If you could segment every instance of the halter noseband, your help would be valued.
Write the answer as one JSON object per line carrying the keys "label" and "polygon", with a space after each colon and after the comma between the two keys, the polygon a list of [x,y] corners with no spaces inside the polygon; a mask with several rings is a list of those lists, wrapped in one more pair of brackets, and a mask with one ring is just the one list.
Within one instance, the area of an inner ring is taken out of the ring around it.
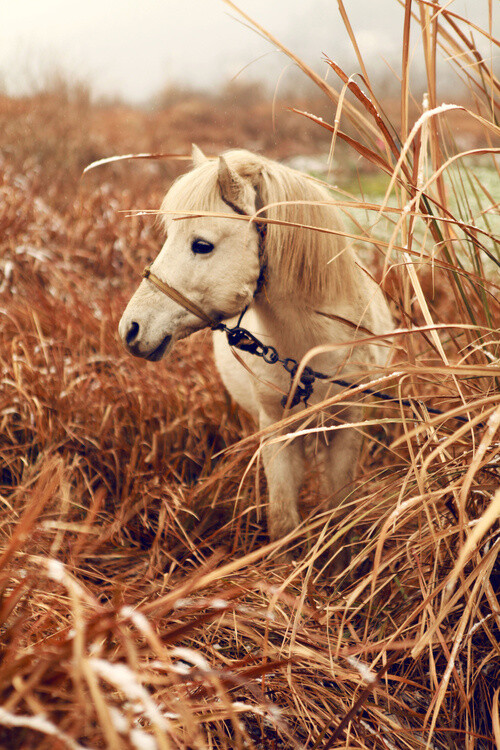
{"label": "halter noseband", "polygon": [[218,325],[218,321],[208,315],[195,303],[180,292],[162,280],[151,271],[149,266],[146,266],[142,273],[142,277],[148,280],[174,301],[205,322],[211,327],[214,328]]}

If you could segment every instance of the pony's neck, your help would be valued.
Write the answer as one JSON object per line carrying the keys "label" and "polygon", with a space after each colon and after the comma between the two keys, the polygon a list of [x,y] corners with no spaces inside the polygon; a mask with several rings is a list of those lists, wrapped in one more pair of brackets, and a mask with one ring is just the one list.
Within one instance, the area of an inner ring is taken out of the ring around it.
{"label": "pony's neck", "polygon": [[317,315],[311,305],[300,299],[274,295],[266,288],[256,297],[254,304],[255,311],[265,327],[266,332],[271,338],[278,349],[280,356],[285,357],[302,358],[309,349],[328,340],[327,330],[328,322]]}
{"label": "pony's neck", "polygon": [[[282,357],[302,358],[313,347],[343,340],[350,340],[353,334],[351,330],[335,320],[335,316],[354,322],[361,320],[371,330],[374,323],[370,311],[366,309],[366,301],[364,295],[360,296],[359,291],[366,288],[366,280],[361,270],[350,256],[346,260],[344,269],[345,289],[350,293],[351,289],[358,290],[357,294],[346,295],[339,292],[337,287],[337,294],[329,293],[312,297],[299,293],[294,294],[284,293],[279,284],[272,276],[268,277],[262,291],[256,296],[253,306],[258,318],[262,321],[265,331],[270,337]],[[327,315],[334,315],[333,319]]]}

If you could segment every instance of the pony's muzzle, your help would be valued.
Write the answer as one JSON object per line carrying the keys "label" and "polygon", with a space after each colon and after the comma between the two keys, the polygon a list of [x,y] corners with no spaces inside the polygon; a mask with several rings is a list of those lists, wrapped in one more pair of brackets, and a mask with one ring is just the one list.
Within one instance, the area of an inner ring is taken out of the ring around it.
{"label": "pony's muzzle", "polygon": [[143,345],[141,333],[142,334],[140,323],[134,321],[126,322],[122,320],[119,332],[123,342],[128,351],[134,356],[146,359],[152,361],[156,361],[162,358],[172,339],[172,335],[166,335],[157,347],[151,350]]}
{"label": "pony's muzzle", "polygon": [[136,339],[137,339],[140,327],[138,323],[134,321],[132,321],[125,335],[125,341],[127,346],[131,347]]}
{"label": "pony's muzzle", "polygon": [[157,361],[161,359],[169,346],[173,336],[167,335],[156,349],[146,356],[146,359],[150,361]]}
{"label": "pony's muzzle", "polygon": [[139,323],[132,321],[131,322],[120,326],[120,336],[124,345],[132,355],[140,357],[145,357],[147,353],[143,353],[140,348],[140,344],[141,338],[140,334],[141,332]]}

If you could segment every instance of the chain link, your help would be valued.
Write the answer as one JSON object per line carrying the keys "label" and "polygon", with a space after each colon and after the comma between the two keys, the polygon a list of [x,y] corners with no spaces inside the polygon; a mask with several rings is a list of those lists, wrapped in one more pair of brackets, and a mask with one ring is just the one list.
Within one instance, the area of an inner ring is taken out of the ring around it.
{"label": "chain link", "polygon": [[[286,406],[299,364],[295,359],[289,357],[282,359],[274,346],[265,344],[252,333],[238,324],[232,328],[221,322],[213,330],[220,330],[226,333],[229,345],[261,358],[268,364],[280,363],[290,376],[290,387],[288,392],[281,400],[282,408]],[[329,380],[333,383],[337,382],[325,374],[316,371],[307,366],[301,372],[290,402],[290,409],[302,402],[306,407],[313,392],[315,379]]]}

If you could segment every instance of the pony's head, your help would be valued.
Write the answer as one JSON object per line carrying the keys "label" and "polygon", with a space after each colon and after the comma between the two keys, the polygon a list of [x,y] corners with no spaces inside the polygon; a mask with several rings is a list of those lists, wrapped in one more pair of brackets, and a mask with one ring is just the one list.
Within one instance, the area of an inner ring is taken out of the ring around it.
{"label": "pony's head", "polygon": [[[256,193],[252,180],[241,176],[231,165],[231,157],[208,160],[198,148],[193,147],[194,169],[177,180],[166,195],[161,208],[167,238],[159,254],[149,268],[156,276],[193,302],[211,318],[221,320],[236,316],[250,303],[256,291],[261,270],[259,236],[256,225],[247,219],[256,212]],[[156,361],[169,351],[175,341],[207,325],[199,317],[171,299],[145,278],[130,300],[119,323],[119,333],[124,344],[133,355]],[[197,211],[204,214],[211,213],[215,216],[193,215]]]}
{"label": "pony's head", "polygon": [[[162,208],[167,236],[166,242],[151,267],[154,276],[179,292],[214,320],[229,319],[239,314],[262,288],[263,272],[265,266],[264,295],[275,304],[292,299],[298,306],[346,297],[354,293],[351,250],[340,242],[339,221],[330,194],[314,180],[287,167],[245,150],[232,150],[217,159],[207,159],[196,146],[193,151],[194,168],[175,182],[165,197]],[[167,296],[151,282],[151,278],[142,282],[127,306],[119,325],[120,337],[133,355],[155,360],[160,359],[176,339],[184,337],[208,324]],[[258,228],[264,207],[267,231],[265,243],[260,238]]]}

